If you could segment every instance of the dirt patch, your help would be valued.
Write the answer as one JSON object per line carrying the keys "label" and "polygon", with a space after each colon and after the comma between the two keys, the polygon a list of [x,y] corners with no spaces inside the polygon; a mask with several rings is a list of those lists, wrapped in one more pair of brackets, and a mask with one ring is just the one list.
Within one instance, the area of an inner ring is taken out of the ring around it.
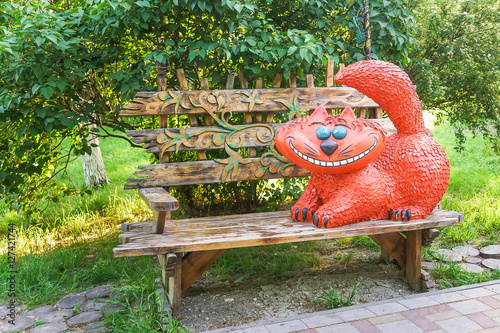
{"label": "dirt patch", "polygon": [[[361,281],[354,298],[356,304],[366,303],[408,295],[413,293],[408,286],[402,269],[395,265],[381,263],[378,259],[362,260],[368,256],[362,253],[357,253],[356,257],[348,263],[339,263],[329,257],[322,258],[321,268],[316,270],[305,270],[302,275],[286,280],[276,281],[271,284],[263,286],[256,286],[250,282],[235,284],[224,283],[209,273],[200,278],[183,296],[181,313],[183,325],[192,328],[193,332],[201,332],[207,330],[228,327],[272,319],[285,318],[291,316],[324,310],[322,303],[316,300],[327,290],[333,287],[346,297],[357,282]],[[368,257],[375,257],[372,252]]]}

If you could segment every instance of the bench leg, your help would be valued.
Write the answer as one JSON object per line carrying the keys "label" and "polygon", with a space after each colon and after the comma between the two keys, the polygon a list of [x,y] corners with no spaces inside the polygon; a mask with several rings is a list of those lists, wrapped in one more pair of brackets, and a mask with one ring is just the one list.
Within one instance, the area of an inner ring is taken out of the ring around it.
{"label": "bench leg", "polygon": [[191,252],[185,255],[182,260],[182,292],[185,292],[206,270],[224,253],[225,249],[219,250],[211,250],[203,251]]}
{"label": "bench leg", "polygon": [[181,293],[181,285],[182,253],[170,253],[165,255],[158,255],[158,256],[162,270],[162,282],[168,294],[168,299],[170,303],[172,311],[172,316],[175,318],[180,315]]}
{"label": "bench leg", "polygon": [[399,265],[403,267],[405,263],[405,259],[404,255],[405,251],[405,244],[406,240],[400,233],[396,232],[391,233],[372,235],[369,236],[380,246],[383,251],[381,252],[387,254],[387,257],[392,257],[397,261]]}
{"label": "bench leg", "polygon": [[411,289],[419,291],[421,287],[421,266],[422,230],[413,230],[405,233],[407,237],[406,242],[406,260],[405,264],[406,270],[406,276],[409,283]]}

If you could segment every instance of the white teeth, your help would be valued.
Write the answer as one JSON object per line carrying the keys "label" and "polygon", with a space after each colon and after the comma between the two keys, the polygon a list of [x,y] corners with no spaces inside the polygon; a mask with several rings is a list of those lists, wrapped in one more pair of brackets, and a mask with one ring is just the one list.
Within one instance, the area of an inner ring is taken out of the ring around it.
{"label": "white teeth", "polygon": [[313,164],[322,166],[331,167],[335,167],[352,163],[362,158],[370,153],[374,149],[378,142],[376,138],[373,144],[370,148],[363,152],[353,157],[346,159],[338,161],[331,162],[314,159],[305,155],[298,150],[294,147],[291,140],[289,142],[290,147],[295,154],[301,158]]}

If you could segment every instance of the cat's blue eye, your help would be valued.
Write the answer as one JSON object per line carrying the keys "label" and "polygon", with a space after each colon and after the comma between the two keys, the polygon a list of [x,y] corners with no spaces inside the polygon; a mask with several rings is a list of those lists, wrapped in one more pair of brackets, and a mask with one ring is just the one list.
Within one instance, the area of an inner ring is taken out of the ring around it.
{"label": "cat's blue eye", "polygon": [[339,140],[345,138],[347,134],[347,130],[346,127],[342,126],[337,126],[333,128],[332,133],[334,138]]}
{"label": "cat's blue eye", "polygon": [[321,126],[317,128],[316,132],[317,138],[321,140],[325,140],[329,138],[331,134],[331,132],[329,128],[325,126]]}

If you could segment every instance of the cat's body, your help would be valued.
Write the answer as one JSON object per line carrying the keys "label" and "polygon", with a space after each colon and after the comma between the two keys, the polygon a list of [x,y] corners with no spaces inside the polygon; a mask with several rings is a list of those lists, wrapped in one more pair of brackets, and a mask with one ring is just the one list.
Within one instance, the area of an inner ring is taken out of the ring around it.
{"label": "cat's body", "polygon": [[319,107],[312,115],[291,121],[279,129],[275,140],[277,148],[283,155],[296,164],[312,171],[309,183],[298,201],[291,209],[292,219],[299,221],[312,221],[319,227],[333,227],[373,219],[388,218],[405,220],[425,218],[433,209],[445,193],[449,180],[449,163],[445,153],[426,131],[423,124],[421,107],[414,88],[406,74],[397,66],[383,61],[363,61],[347,67],[336,75],[335,81],[355,88],[374,100],[385,110],[399,132],[387,138],[385,131],[376,122],[356,118],[349,106],[339,115],[328,115],[324,107]]}

